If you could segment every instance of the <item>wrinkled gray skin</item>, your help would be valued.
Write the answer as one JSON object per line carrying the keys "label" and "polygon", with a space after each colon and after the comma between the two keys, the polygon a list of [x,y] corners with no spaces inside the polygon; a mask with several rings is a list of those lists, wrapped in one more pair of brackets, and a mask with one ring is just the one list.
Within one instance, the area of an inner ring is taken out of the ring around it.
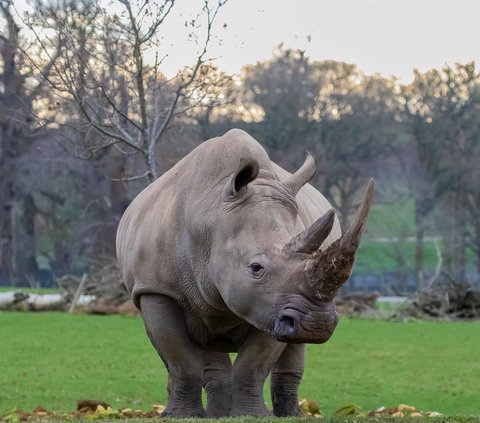
{"label": "wrinkled gray skin", "polygon": [[[331,337],[338,320],[333,300],[340,286],[349,277],[354,256],[365,223],[361,222],[351,230],[350,238],[344,242],[338,222],[327,200],[307,182],[315,173],[315,163],[311,155],[293,176],[272,162],[263,148],[243,130],[231,130],[223,136],[206,141],[138,195],[125,212],[117,231],[117,255],[124,281],[142,315],[149,338],[167,367],[169,375],[169,402],[164,414],[177,417],[192,416],[209,416],[268,415],[262,395],[264,381],[270,373],[273,413],[278,416],[300,415],[297,392],[304,368],[304,343],[323,343]],[[202,387],[208,392],[206,414],[201,401]],[[232,366],[228,352],[239,351]]]}

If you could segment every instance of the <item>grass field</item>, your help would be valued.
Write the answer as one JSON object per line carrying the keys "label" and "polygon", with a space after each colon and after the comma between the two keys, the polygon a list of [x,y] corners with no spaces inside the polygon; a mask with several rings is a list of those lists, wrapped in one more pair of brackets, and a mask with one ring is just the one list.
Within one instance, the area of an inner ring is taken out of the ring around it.
{"label": "grass field", "polygon": [[[360,273],[364,273],[394,271],[399,271],[402,269],[413,271],[415,267],[415,246],[414,242],[406,241],[402,243],[390,242],[377,242],[374,240],[367,238],[362,241],[357,254],[354,271]],[[430,271],[435,268],[438,259],[434,243],[432,242],[424,242],[424,256],[425,270]],[[397,259],[400,255],[404,259],[402,266]],[[471,259],[469,254],[469,263],[473,263],[473,256]]]}
{"label": "grass field", "polygon": [[[412,272],[415,268],[415,224],[414,217],[415,213],[413,200],[405,198],[395,203],[379,203],[374,201],[368,220],[366,233],[360,246],[354,272],[365,273],[406,270]],[[431,238],[441,236],[440,229],[431,221],[427,224],[426,235],[430,239],[424,240],[424,271],[433,272],[438,261],[435,245]],[[475,271],[476,256],[471,248],[466,248],[466,255],[467,269]],[[441,240],[438,245],[442,253],[445,248]],[[383,237],[383,241],[379,241]]]}
{"label": "grass field", "polygon": [[[423,322],[397,323],[369,320],[352,320],[343,318],[330,342],[322,346],[312,345],[308,347],[306,372],[300,391],[301,398],[316,399],[325,415],[331,415],[338,408],[351,403],[355,403],[368,410],[383,406],[394,406],[402,403],[411,404],[422,410],[434,410],[450,415],[480,415],[480,396],[478,387],[480,379],[480,323],[445,323]],[[166,400],[166,374],[162,364],[146,337],[141,320],[133,317],[80,315],[53,313],[0,313],[0,414],[15,407],[31,410],[38,405],[57,410],[74,410],[78,399],[102,399],[116,408],[127,407],[149,410],[153,404],[164,404]]]}
{"label": "grass field", "polygon": [[2,292],[15,291],[22,291],[27,293],[38,294],[53,294],[58,293],[61,291],[59,289],[53,288],[38,288],[22,287],[0,286],[0,293]]}

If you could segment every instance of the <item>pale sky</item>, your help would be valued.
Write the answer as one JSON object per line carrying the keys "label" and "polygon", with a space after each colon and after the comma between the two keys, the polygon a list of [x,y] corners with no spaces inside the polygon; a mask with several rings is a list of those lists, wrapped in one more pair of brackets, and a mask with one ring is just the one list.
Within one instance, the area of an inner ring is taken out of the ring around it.
{"label": "pale sky", "polygon": [[[220,16],[219,23],[227,22],[227,29],[216,29],[223,40],[221,46],[212,46],[211,55],[217,58],[216,62],[220,69],[229,72],[236,72],[245,64],[271,57],[273,48],[282,42],[287,46],[304,49],[311,58],[317,60],[332,59],[356,64],[368,74],[379,73],[386,76],[393,75],[400,77],[403,82],[411,81],[414,67],[422,71],[457,62],[480,61],[480,1],[476,0],[270,0],[230,0]],[[181,6],[201,3],[201,0],[180,0]]]}
{"label": "pale sky", "polygon": [[[385,76],[396,75],[404,82],[409,82],[413,76],[413,67],[423,71],[455,62],[480,61],[480,0],[261,0],[230,0],[219,15],[215,32],[216,37],[211,44],[208,56],[216,58],[215,62],[220,69],[229,73],[238,72],[243,65],[270,58],[274,47],[283,42],[286,47],[304,49],[310,58],[316,60],[337,60],[353,63],[368,74],[379,73]],[[203,0],[177,0],[175,12],[161,29],[165,36],[164,45],[169,57],[164,61],[164,72],[173,75],[182,65],[191,64],[194,59],[195,47],[192,42],[187,42],[184,21],[194,16],[202,8]],[[15,6],[21,9],[25,0],[14,0]]]}

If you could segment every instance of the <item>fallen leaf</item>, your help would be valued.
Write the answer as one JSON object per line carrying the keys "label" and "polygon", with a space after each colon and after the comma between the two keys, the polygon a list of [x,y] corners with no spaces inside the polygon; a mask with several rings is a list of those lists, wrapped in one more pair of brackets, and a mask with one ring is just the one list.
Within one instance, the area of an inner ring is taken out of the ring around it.
{"label": "fallen leaf", "polygon": [[367,416],[367,414],[362,408],[355,404],[349,404],[335,411],[334,415],[337,416]]}
{"label": "fallen leaf", "polygon": [[408,411],[412,412],[416,411],[416,408],[413,406],[408,405],[404,404],[401,404],[397,407],[398,411]]}

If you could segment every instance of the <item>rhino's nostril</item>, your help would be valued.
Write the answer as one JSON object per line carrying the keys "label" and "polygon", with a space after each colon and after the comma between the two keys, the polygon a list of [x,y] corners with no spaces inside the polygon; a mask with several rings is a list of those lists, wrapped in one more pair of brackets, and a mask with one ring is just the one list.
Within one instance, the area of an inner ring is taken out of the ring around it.
{"label": "rhino's nostril", "polygon": [[295,313],[295,312],[290,309],[285,309],[280,311],[274,325],[274,337],[284,340],[289,339],[297,333],[298,327],[298,318]]}
{"label": "rhino's nostril", "polygon": [[295,317],[284,312],[278,316],[277,324],[276,325],[277,333],[282,336],[291,336],[295,333],[296,329],[296,321]]}
{"label": "rhino's nostril", "polygon": [[292,330],[294,330],[295,326],[295,321],[293,317],[283,315],[283,316],[280,317],[279,321],[289,329]]}

